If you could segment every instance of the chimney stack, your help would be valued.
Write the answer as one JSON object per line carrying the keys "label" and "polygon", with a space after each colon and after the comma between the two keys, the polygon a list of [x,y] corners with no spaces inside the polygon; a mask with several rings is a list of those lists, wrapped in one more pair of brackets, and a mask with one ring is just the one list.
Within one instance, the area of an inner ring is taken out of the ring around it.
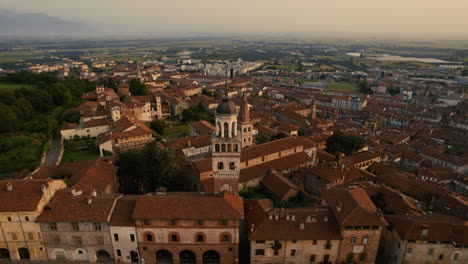
{"label": "chimney stack", "polygon": [[96,197],[97,195],[97,193],[95,189],[93,189],[92,194],[91,192],[92,197]]}
{"label": "chimney stack", "polygon": [[304,223],[300,223],[300,229],[303,230],[305,229],[305,224]]}
{"label": "chimney stack", "polygon": [[6,189],[8,192],[13,190],[13,186],[11,182],[8,182],[6,185]]}
{"label": "chimney stack", "polygon": [[87,199],[87,204],[91,204],[92,203],[92,199],[93,198],[89,197]]}

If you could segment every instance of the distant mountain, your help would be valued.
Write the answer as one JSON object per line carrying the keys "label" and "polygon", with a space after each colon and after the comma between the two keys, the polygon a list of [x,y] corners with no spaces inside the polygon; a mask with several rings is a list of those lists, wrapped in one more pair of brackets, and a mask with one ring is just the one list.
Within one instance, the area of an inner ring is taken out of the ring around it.
{"label": "distant mountain", "polygon": [[35,36],[33,37],[42,36],[60,36],[83,35],[89,35],[94,33],[91,27],[85,24],[65,20],[61,18],[51,16],[41,13],[26,13],[20,14],[4,10],[0,10],[0,35],[5,36]]}

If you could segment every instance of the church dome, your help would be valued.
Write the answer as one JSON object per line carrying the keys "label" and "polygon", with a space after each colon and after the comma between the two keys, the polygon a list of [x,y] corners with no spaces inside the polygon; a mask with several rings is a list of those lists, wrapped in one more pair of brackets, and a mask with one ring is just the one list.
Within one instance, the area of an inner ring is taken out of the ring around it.
{"label": "church dome", "polygon": [[222,98],[222,102],[218,104],[216,111],[217,114],[230,115],[237,114],[237,112],[236,105],[226,96]]}

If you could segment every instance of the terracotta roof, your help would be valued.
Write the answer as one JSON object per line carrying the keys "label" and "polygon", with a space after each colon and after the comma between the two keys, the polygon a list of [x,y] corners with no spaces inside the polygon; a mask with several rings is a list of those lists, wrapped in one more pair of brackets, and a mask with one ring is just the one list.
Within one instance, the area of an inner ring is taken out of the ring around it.
{"label": "terracotta roof", "polygon": [[[49,180],[2,180],[0,183],[0,212],[7,212],[30,211],[35,211],[39,203],[43,196],[41,186],[47,184]],[[7,186],[11,182],[12,190],[7,192]]]}
{"label": "terracotta roof", "polygon": [[243,216],[243,203],[242,198],[224,193],[214,195],[202,193],[167,193],[161,194],[141,196],[137,201],[132,216],[133,219],[241,219]]}
{"label": "terracotta roof", "polygon": [[181,150],[186,148],[193,147],[197,148],[209,146],[211,145],[211,135],[205,135],[207,134],[197,137],[189,137],[191,136],[181,138],[174,141],[171,141],[166,143],[167,147],[178,150]]}
{"label": "terracotta roof", "polygon": [[133,195],[127,195],[118,199],[116,203],[110,219],[109,224],[111,226],[132,226],[134,225],[134,221],[132,219],[132,215],[134,208],[136,204],[136,200],[141,196]]}
{"label": "terracotta roof", "polygon": [[261,178],[267,173],[269,169],[273,169],[279,171],[296,167],[298,166],[312,161],[312,160],[305,152],[299,152],[294,154],[286,156],[273,160],[261,163],[257,165],[248,167],[241,169],[240,173],[239,182],[246,182],[252,179]]}
{"label": "terracotta roof", "polygon": [[286,138],[280,139],[272,141],[262,144],[253,146],[242,150],[241,155],[241,162],[245,161],[264,156],[270,154],[297,147],[304,145],[303,139],[298,137],[288,137]]}
{"label": "terracotta roof", "polygon": [[266,174],[262,180],[262,184],[271,192],[277,197],[282,200],[289,191],[293,190],[297,190],[297,191],[307,195],[301,188],[292,182],[287,178],[274,171],[270,171],[270,172]]}
{"label": "terracotta roof", "polygon": [[[250,240],[338,240],[342,239],[338,225],[333,215],[327,207],[318,206],[314,207],[281,209],[277,208],[270,208],[268,205],[269,200],[248,200],[246,203],[246,216],[248,228],[248,235]],[[303,229],[300,228],[303,223]]]}
{"label": "terracotta roof", "polygon": [[35,179],[63,179],[68,178],[71,186],[77,190],[81,190],[87,193],[89,193],[95,190],[99,193],[104,193],[109,191],[107,189],[109,185],[113,185],[116,176],[117,168],[110,160],[103,158],[98,158],[98,159],[74,163],[68,163],[52,166],[43,166],[31,176]]}
{"label": "terracotta roof", "polygon": [[201,135],[211,135],[214,130],[215,132],[215,127],[211,124],[208,122],[204,120],[200,121],[189,122],[188,125],[195,130]]}
{"label": "terracotta roof", "polygon": [[[424,215],[418,216],[402,215],[385,216],[391,223],[401,237],[406,240],[434,241],[449,242],[454,242],[458,246],[464,246],[468,245],[468,226],[465,225],[465,222],[452,216],[444,215]],[[427,233],[422,233],[425,228]]]}
{"label": "terracotta roof", "polygon": [[357,188],[338,187],[330,189],[324,189],[320,191],[324,199],[336,217],[341,226],[380,226],[386,224],[380,213],[369,197],[362,188]]}
{"label": "terracotta roof", "polygon": [[41,214],[36,219],[37,222],[106,222],[109,220],[111,211],[114,205],[115,201],[120,195],[99,195],[95,197],[84,195],[73,196],[69,190],[62,190],[57,192],[51,201],[46,206]]}

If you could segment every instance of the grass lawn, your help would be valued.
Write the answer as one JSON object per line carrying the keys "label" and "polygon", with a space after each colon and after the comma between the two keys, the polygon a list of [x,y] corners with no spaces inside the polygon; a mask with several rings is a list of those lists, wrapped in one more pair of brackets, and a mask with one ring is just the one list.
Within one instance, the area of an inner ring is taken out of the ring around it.
{"label": "grass lawn", "polygon": [[331,82],[327,84],[326,89],[329,90],[338,90],[347,91],[358,92],[360,91],[358,85],[356,84],[344,82]]}
{"label": "grass lawn", "polygon": [[27,89],[37,89],[37,86],[33,85],[17,84],[8,84],[0,83],[0,89],[5,88],[6,88],[10,89],[15,90],[19,89],[23,87]]}
{"label": "grass lawn", "polygon": [[95,159],[100,156],[98,152],[94,150],[90,150],[86,149],[79,151],[67,150],[67,148],[64,152],[61,162],[61,163],[65,163],[80,162]]}
{"label": "grass lawn", "polygon": [[83,139],[70,140],[64,141],[64,152],[60,163],[65,163],[80,162],[94,159],[99,157],[99,151],[95,144],[95,138],[81,138]]}
{"label": "grass lawn", "polygon": [[163,137],[166,138],[182,137],[182,136],[190,134],[189,133],[189,129],[188,125],[184,124],[182,125],[178,125],[165,128],[164,131]]}

